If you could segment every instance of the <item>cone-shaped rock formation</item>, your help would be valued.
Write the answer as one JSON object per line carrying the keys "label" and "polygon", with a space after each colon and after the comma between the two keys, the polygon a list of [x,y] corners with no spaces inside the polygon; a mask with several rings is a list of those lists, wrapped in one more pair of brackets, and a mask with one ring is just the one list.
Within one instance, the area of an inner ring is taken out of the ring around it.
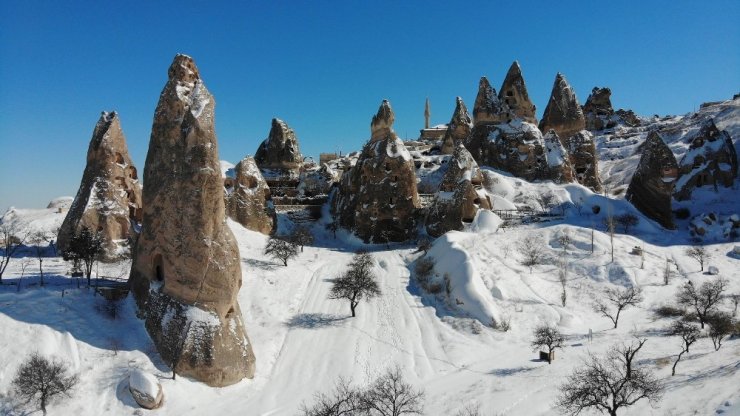
{"label": "cone-shaped rock formation", "polygon": [[456,97],[456,106],[452,117],[447,129],[443,143],[442,150],[442,154],[452,154],[457,144],[462,143],[467,139],[471,132],[473,124],[467,109],[461,97]]}
{"label": "cone-shaped rock formation", "polygon": [[260,145],[254,157],[255,160],[260,169],[267,175],[286,176],[297,178],[303,158],[300,152],[298,139],[294,131],[283,121],[273,117],[271,125],[271,129],[268,136]]}
{"label": "cone-shaped rock formation", "polygon": [[495,124],[504,123],[510,121],[512,117],[508,106],[499,99],[494,88],[490,84],[486,77],[481,77],[474,107],[474,119],[475,125],[488,124]]}
{"label": "cone-shaped rock formation", "polygon": [[270,190],[266,182],[252,157],[245,157],[234,167],[235,175],[231,184],[231,189],[227,188],[226,209],[228,215],[248,229],[268,235],[272,233],[276,224],[276,214],[270,196]]}
{"label": "cone-shaped rock formation", "polygon": [[136,229],[141,220],[141,185],[138,180],[137,171],[129,155],[125,138],[116,112],[103,112],[94,129],[87,155],[87,162],[78,192],[60,228],[58,238],[58,250],[63,253],[67,248],[72,237],[85,227],[94,232],[99,232],[103,241],[102,261],[113,261],[129,255],[132,243],[136,236]]}
{"label": "cone-shaped rock formation", "polygon": [[235,238],[225,222],[225,198],[214,125],[214,99],[206,88],[192,58],[177,54],[168,71],[169,78],[161,94],[155,113],[144,173],[142,232],[136,246],[130,281],[147,329],[165,363],[171,365],[177,373],[191,377],[212,386],[225,386],[254,375],[255,358],[243,324],[237,297],[242,281],[239,252]]}
{"label": "cone-shaped rock formation", "polygon": [[530,123],[537,124],[535,114],[536,108],[530,100],[528,94],[525,82],[518,61],[514,61],[509,69],[499,92],[499,97],[502,102],[507,105],[514,117],[521,118]]}

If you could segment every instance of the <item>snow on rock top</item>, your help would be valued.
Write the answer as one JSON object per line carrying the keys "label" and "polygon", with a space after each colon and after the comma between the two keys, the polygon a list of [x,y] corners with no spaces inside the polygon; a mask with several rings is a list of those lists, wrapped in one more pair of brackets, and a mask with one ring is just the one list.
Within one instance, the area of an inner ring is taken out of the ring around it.
{"label": "snow on rock top", "polygon": [[408,161],[412,160],[411,155],[401,140],[397,136],[391,140],[390,139],[386,148],[386,153],[389,157],[396,158],[401,157],[404,161]]}

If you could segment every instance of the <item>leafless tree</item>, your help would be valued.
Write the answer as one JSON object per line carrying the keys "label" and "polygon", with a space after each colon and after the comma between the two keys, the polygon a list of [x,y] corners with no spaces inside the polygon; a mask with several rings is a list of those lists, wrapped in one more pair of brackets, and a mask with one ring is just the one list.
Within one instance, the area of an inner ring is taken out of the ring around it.
{"label": "leafless tree", "polygon": [[367,299],[380,296],[381,292],[372,269],[373,261],[371,254],[363,252],[358,252],[354,257],[347,271],[340,277],[335,280],[332,286],[329,296],[330,299],[344,299],[349,301],[351,310],[352,317],[356,317],[356,307],[362,299]]}
{"label": "leafless tree", "polygon": [[65,260],[71,260],[80,264],[84,265],[84,270],[87,280],[88,287],[91,287],[91,276],[94,265],[102,254],[104,250],[103,243],[103,238],[100,232],[92,232],[88,227],[82,227],[70,240],[68,247],[62,254]]}
{"label": "leafless tree", "polygon": [[529,266],[531,275],[533,266],[541,264],[545,256],[544,249],[545,244],[542,238],[539,234],[530,234],[518,241],[516,247],[521,257],[520,263],[525,266]]}
{"label": "leafless tree", "polygon": [[338,221],[334,218],[331,222],[326,225],[326,229],[332,232],[333,234],[334,239],[336,239],[336,233],[340,227]]}
{"label": "leafless tree", "polygon": [[733,316],[736,316],[738,307],[738,305],[740,302],[740,294],[736,293],[728,296],[731,301],[733,305]]}
{"label": "leafless tree", "polygon": [[713,281],[705,281],[697,290],[693,283],[689,281],[680,288],[676,296],[677,303],[682,306],[693,308],[700,323],[703,330],[708,317],[717,307],[728,284],[727,280],[719,278]]}
{"label": "leafless tree", "polygon": [[610,244],[611,262],[614,262],[614,237],[616,229],[616,220],[611,211],[611,208],[609,208],[605,217],[602,221],[605,227],[606,231],[609,235],[610,239]]}
{"label": "leafless tree", "polygon": [[69,374],[68,365],[60,361],[48,359],[34,352],[28,359],[21,364],[12,382],[15,393],[24,404],[34,403],[46,416],[46,407],[53,400],[61,395],[71,397],[72,388],[78,383],[78,376]]}
{"label": "leafless tree", "polygon": [[561,285],[561,302],[563,307],[566,307],[567,295],[568,268],[568,264],[565,256],[561,256],[559,260],[558,267],[558,275],[559,281]]}
{"label": "leafless tree", "polygon": [[637,344],[624,345],[612,347],[604,358],[598,358],[592,355],[582,367],[576,369],[560,387],[560,392],[555,405],[561,413],[571,415],[579,415],[583,410],[592,409],[614,416],[618,414],[618,410],[631,406],[642,399],[646,399],[653,405],[661,399],[664,388],[660,382],[650,371],[633,365],[634,359],[646,340],[638,340]]}
{"label": "leafless tree", "polygon": [[29,258],[22,258],[20,262],[21,272],[20,278],[19,279],[17,285],[16,291],[19,292],[25,272],[27,268],[32,262],[33,261]]}
{"label": "leafless tree", "polygon": [[361,391],[351,386],[349,380],[340,377],[335,384],[334,390],[329,393],[318,393],[314,395],[314,402],[310,407],[304,403],[301,407],[302,416],[351,416],[365,413],[360,400],[362,395]]}
{"label": "leafless tree", "polygon": [[626,213],[616,217],[616,221],[622,228],[624,233],[629,233],[629,228],[635,226],[639,223],[639,219],[635,214]]}
{"label": "leafless tree", "polygon": [[[617,328],[620,312],[630,306],[637,306],[643,299],[642,292],[639,287],[630,287],[622,289],[616,288],[612,289],[610,288],[605,291],[603,297],[606,301],[599,299],[594,302],[594,310],[604,316],[609,318],[613,323],[615,328]],[[613,313],[611,310],[612,306],[615,310]]]}
{"label": "leafless tree", "polygon": [[303,252],[304,246],[312,244],[314,241],[314,237],[309,228],[305,226],[297,226],[294,230],[290,237],[290,241],[296,245],[301,246],[301,252]]}
{"label": "leafless tree", "polygon": [[2,249],[2,258],[0,258],[0,282],[1,284],[4,272],[14,255],[23,245],[25,238],[25,233],[23,233],[23,238],[19,237],[20,231],[15,223],[0,223],[0,249]]}
{"label": "leafless tree", "polygon": [[670,260],[666,258],[666,263],[663,274],[663,279],[664,285],[668,285],[670,280],[672,276],[672,273],[670,265]]}
{"label": "leafless tree", "polygon": [[550,192],[545,192],[547,193],[542,193],[538,194],[536,199],[544,212],[548,213],[554,208],[557,203],[557,199],[554,194]]}
{"label": "leafless tree", "polygon": [[546,324],[540,324],[535,329],[533,333],[534,340],[531,343],[532,348],[536,351],[542,348],[548,348],[548,364],[551,364],[552,356],[553,351],[557,348],[562,348],[564,343],[564,337],[556,327]]}
{"label": "leafless tree", "polygon": [[264,250],[264,254],[272,257],[278,259],[283,262],[284,266],[287,266],[287,261],[292,258],[298,256],[298,250],[295,244],[281,237],[270,237]]}
{"label": "leafless tree", "polygon": [[709,254],[706,249],[702,246],[693,246],[686,249],[685,254],[690,257],[697,261],[700,265],[700,271],[703,271],[705,261],[709,258]]}
{"label": "leafless tree", "polygon": [[564,254],[567,253],[567,249],[573,244],[573,240],[570,235],[566,230],[564,230],[557,236],[557,240],[560,245],[562,249]]}
{"label": "leafless tree", "polygon": [[733,318],[729,313],[721,312],[717,312],[710,315],[707,320],[710,327],[708,333],[713,343],[713,345],[716,351],[720,349],[723,338],[724,338],[732,333],[735,325]]}
{"label": "leafless tree", "polygon": [[44,247],[44,243],[48,242],[47,238],[44,232],[40,231],[36,231],[31,234],[29,238],[29,242],[33,245],[33,251],[39,262],[40,280],[40,286],[44,287],[43,263],[46,247]]}
{"label": "leafless tree", "polygon": [[414,388],[404,380],[402,370],[397,366],[388,370],[371,384],[368,390],[362,395],[361,400],[363,407],[367,410],[369,415],[382,416],[423,415],[423,408],[424,392]]}
{"label": "leafless tree", "polygon": [[684,353],[689,353],[689,349],[692,344],[697,341],[701,331],[694,324],[681,320],[676,320],[670,327],[668,331],[669,335],[680,336],[682,339],[682,350],[678,355],[672,369],[672,376],[676,375],[675,374],[676,367],[681,358]]}
{"label": "leafless tree", "polygon": [[457,412],[456,412],[454,416],[481,416],[480,409],[480,405],[477,405],[469,404],[462,409]]}

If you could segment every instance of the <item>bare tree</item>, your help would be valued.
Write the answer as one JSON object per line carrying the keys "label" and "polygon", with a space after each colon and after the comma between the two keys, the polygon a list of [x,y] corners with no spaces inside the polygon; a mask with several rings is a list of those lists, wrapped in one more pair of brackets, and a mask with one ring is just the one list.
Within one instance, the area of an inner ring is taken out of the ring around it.
{"label": "bare tree", "polygon": [[340,227],[338,221],[334,218],[331,222],[326,225],[326,229],[332,232],[333,234],[333,238],[336,239],[336,233]]}
{"label": "bare tree", "polygon": [[736,316],[738,307],[738,305],[740,302],[740,294],[736,293],[735,294],[729,295],[729,297],[733,305],[733,316]]}
{"label": "bare tree", "polygon": [[21,364],[12,382],[14,390],[19,399],[25,404],[33,403],[46,415],[46,407],[57,397],[61,395],[71,397],[72,388],[78,383],[78,376],[69,374],[68,365],[60,361],[48,359],[34,352],[28,359]]}
{"label": "bare tree", "polygon": [[560,245],[563,251],[563,255],[567,253],[567,249],[573,244],[573,239],[571,238],[569,233],[565,230],[563,230],[557,237],[557,241]]}
{"label": "bare tree", "polygon": [[567,295],[568,268],[567,260],[562,255],[558,264],[558,278],[561,285],[561,302],[563,307],[566,307]]}
{"label": "bare tree", "polygon": [[633,214],[626,213],[616,217],[616,221],[622,228],[624,233],[628,233],[630,227],[636,226],[639,222],[639,218]]}
{"label": "bare tree", "polygon": [[548,213],[555,207],[558,201],[554,194],[550,192],[542,193],[538,194],[536,198],[543,212]]}
{"label": "bare tree", "polygon": [[278,259],[283,262],[284,266],[287,266],[287,261],[292,258],[298,256],[298,250],[295,244],[281,237],[270,237],[264,250],[264,254],[272,257]]}
{"label": "bare tree", "polygon": [[564,337],[556,327],[546,324],[540,324],[535,329],[533,333],[534,338],[531,343],[532,348],[536,351],[541,348],[548,348],[548,364],[551,364],[553,351],[557,348],[562,348],[564,343]]}
{"label": "bare tree", "polygon": [[46,247],[42,245],[47,242],[47,239],[45,233],[41,231],[36,231],[31,234],[29,238],[29,242],[33,245],[33,251],[39,262],[40,280],[40,286],[44,287],[43,261],[45,254]]}
{"label": "bare tree", "polygon": [[666,258],[666,262],[665,267],[663,273],[663,279],[664,285],[668,285],[672,275],[672,273],[670,265],[670,260]]}
{"label": "bare tree", "polygon": [[24,275],[27,268],[32,262],[33,261],[29,258],[22,258],[20,264],[21,270],[21,274],[19,279],[17,283],[17,292],[19,292]]}
{"label": "bare tree", "polygon": [[732,317],[729,313],[721,312],[710,314],[707,321],[710,327],[708,333],[713,343],[713,345],[716,351],[720,349],[723,338],[733,333],[735,323]]}
{"label": "bare tree", "polygon": [[528,266],[531,274],[533,266],[541,264],[545,256],[544,249],[545,244],[542,238],[539,234],[530,234],[517,242],[516,247],[522,258],[520,262],[523,266]]}
{"label": "bare tree", "polygon": [[0,223],[0,249],[2,249],[2,258],[0,258],[0,282],[1,284],[3,275],[10,261],[21,246],[22,248],[25,238],[25,234],[23,234],[23,238],[19,237],[19,230],[16,224],[12,223]]}
{"label": "bare tree", "polygon": [[71,260],[84,264],[84,270],[87,280],[88,287],[91,287],[91,274],[95,263],[103,252],[103,236],[98,232],[93,233],[89,228],[84,227],[70,239],[69,246],[62,254],[64,260]]}
{"label": "bare tree", "polygon": [[290,240],[292,243],[301,247],[301,252],[303,252],[304,246],[312,244],[314,241],[314,237],[309,228],[305,226],[297,226],[294,230],[290,236]]}
{"label": "bare tree", "polygon": [[611,262],[614,262],[614,237],[616,229],[616,220],[611,211],[612,211],[610,205],[607,210],[607,213],[605,217],[602,221],[605,226],[606,231],[609,235],[610,239],[610,244]]}
{"label": "bare tree", "polygon": [[700,323],[703,330],[708,317],[716,308],[722,299],[722,295],[727,286],[727,280],[719,278],[713,281],[704,282],[697,290],[693,283],[689,281],[680,288],[676,296],[678,305],[693,308]]}
{"label": "bare tree", "polygon": [[705,261],[709,258],[709,254],[706,249],[702,246],[693,246],[686,249],[685,254],[690,257],[697,261],[700,265],[700,271],[703,271]]}
{"label": "bare tree", "polygon": [[423,409],[424,391],[416,390],[412,386],[405,381],[400,367],[396,366],[388,370],[376,380],[362,396],[361,401],[363,406],[367,411],[369,415],[386,416],[417,415],[423,415]]}
{"label": "bare tree", "polygon": [[646,340],[638,340],[637,344],[624,345],[612,347],[604,358],[600,359],[592,355],[583,367],[576,369],[560,387],[560,393],[555,404],[562,414],[577,415],[587,409],[594,409],[612,416],[616,416],[619,409],[628,407],[643,399],[647,399],[652,405],[656,403],[661,399],[664,388],[660,382],[650,371],[633,365],[634,359]]}
{"label": "bare tree", "polygon": [[[622,289],[617,288],[613,289],[607,289],[604,293],[604,298],[607,302],[601,299],[597,300],[594,304],[594,310],[604,316],[609,318],[613,323],[616,329],[621,311],[630,306],[637,306],[643,299],[642,292],[639,287],[630,287]],[[616,309],[613,313],[610,309],[612,305]]]}
{"label": "bare tree", "polygon": [[336,279],[333,284],[329,295],[329,299],[345,299],[349,301],[351,310],[352,317],[356,317],[356,307],[362,299],[380,296],[381,294],[376,278],[372,270],[373,260],[370,254],[363,252],[357,252],[344,275]]}
{"label": "bare tree", "polygon": [[362,391],[352,387],[348,379],[340,378],[335,384],[334,390],[329,393],[318,393],[314,395],[314,404],[309,407],[305,403],[301,405],[301,411],[303,416],[353,416],[364,412],[361,402]]}
{"label": "bare tree", "polygon": [[462,409],[457,412],[456,412],[454,416],[481,416],[480,409],[480,405],[476,404],[468,404]]}
{"label": "bare tree", "polygon": [[668,331],[669,335],[680,336],[682,339],[682,350],[678,355],[672,369],[672,376],[676,375],[675,374],[676,367],[681,358],[684,353],[689,353],[689,349],[692,344],[697,341],[701,331],[694,325],[688,322],[681,320],[676,320],[670,327]]}

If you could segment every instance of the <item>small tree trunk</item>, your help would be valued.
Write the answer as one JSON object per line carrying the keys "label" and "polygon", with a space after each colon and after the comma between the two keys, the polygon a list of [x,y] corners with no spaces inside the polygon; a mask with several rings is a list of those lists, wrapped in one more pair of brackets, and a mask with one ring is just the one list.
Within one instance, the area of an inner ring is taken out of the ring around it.
{"label": "small tree trunk", "polygon": [[684,352],[688,352],[687,350],[680,352],[672,368],[672,376],[675,376],[675,373],[676,367],[682,356]]}
{"label": "small tree trunk", "polygon": [[352,317],[356,317],[355,310],[356,305],[352,302],[350,302],[351,314]]}
{"label": "small tree trunk", "polygon": [[40,284],[43,288],[44,284],[44,280],[43,271],[42,265],[43,261],[40,257],[39,259],[39,263],[40,277]]}

